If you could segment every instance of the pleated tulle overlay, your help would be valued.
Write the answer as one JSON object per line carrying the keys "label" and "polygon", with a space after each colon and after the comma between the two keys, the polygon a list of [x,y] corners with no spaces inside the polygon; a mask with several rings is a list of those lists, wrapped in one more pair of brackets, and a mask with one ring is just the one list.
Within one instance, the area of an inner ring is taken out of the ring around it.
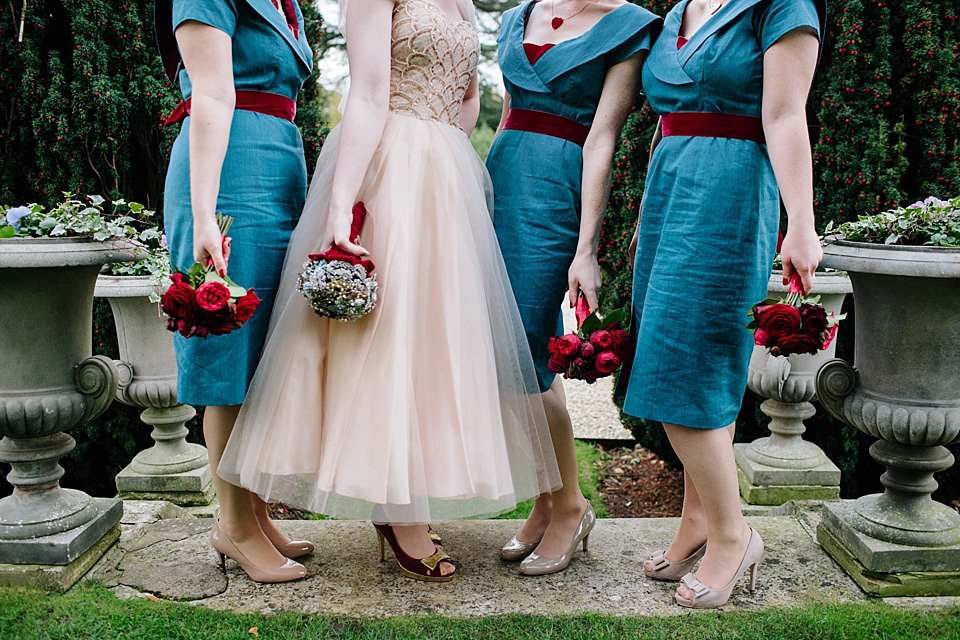
{"label": "pleated tulle overlay", "polygon": [[341,518],[368,519],[375,505],[385,505],[386,520],[396,523],[425,522],[501,512],[522,500],[559,487],[559,478],[534,371],[489,214],[490,179],[466,136],[457,127],[460,104],[477,63],[478,39],[470,23],[451,21],[429,0],[400,0],[394,13],[391,101],[385,129],[358,196],[370,211],[360,238],[376,264],[380,290],[378,308],[354,324],[318,318],[295,289],[297,274],[308,254],[319,251],[339,144],[339,128],[331,132],[322,150],[300,223],[293,234],[263,357],[217,473],[226,479],[249,488],[265,498]]}

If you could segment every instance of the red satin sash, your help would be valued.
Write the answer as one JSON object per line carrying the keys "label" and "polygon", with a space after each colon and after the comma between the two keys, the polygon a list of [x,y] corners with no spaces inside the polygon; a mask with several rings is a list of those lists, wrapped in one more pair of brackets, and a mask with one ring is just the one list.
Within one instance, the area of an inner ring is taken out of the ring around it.
{"label": "red satin sash", "polygon": [[503,129],[508,129],[524,131],[548,135],[570,141],[582,147],[589,133],[590,128],[572,119],[550,113],[527,109],[511,108],[508,113]]}
{"label": "red satin sash", "polygon": [[[287,97],[272,93],[247,90],[236,90],[236,99],[235,108],[247,111],[251,111],[281,118],[292,122],[296,114],[296,102]],[[191,106],[191,99],[189,98],[177,105],[169,117],[164,121],[163,126],[171,125],[182,121],[190,114]]]}
{"label": "red satin sash", "polygon": [[662,116],[662,137],[675,136],[708,137],[727,138],[753,141],[765,145],[765,138],[761,118],[754,116],[735,114],[708,112],[676,112]]}

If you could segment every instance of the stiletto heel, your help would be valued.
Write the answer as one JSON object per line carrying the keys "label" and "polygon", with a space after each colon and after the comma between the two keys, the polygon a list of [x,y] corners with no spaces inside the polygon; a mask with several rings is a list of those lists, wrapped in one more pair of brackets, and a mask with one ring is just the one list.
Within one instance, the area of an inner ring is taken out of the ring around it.
{"label": "stiletto heel", "polygon": [[644,572],[646,576],[657,580],[666,581],[679,581],[685,575],[690,572],[695,564],[704,554],[706,550],[706,541],[705,543],[683,560],[675,562],[672,562],[665,557],[666,550],[659,550],[653,553],[649,558],[652,568],[648,570],[644,565]]}
{"label": "stiletto heel", "polygon": [[401,548],[391,526],[387,524],[379,524],[374,521],[373,525],[377,531],[381,560],[384,560],[384,540],[390,545],[401,573],[407,577],[422,581],[437,582],[446,582],[452,580],[455,574],[443,575],[440,568],[442,562],[450,562],[451,557],[441,549],[436,549],[435,553],[422,559],[417,559],[410,556]]}
{"label": "stiletto heel", "polygon": [[220,567],[224,574],[226,574],[225,561],[225,554],[218,552]]}
{"label": "stiletto heel", "polygon": [[385,554],[384,537],[381,532],[377,530],[378,541],[379,557],[379,562],[385,562]]}
{"label": "stiletto heel", "polygon": [[548,558],[540,556],[535,552],[531,554],[521,563],[520,572],[524,575],[543,575],[564,570],[568,567],[577,548],[582,543],[585,552],[587,548],[587,539],[592,531],[596,522],[596,517],[592,507],[588,501],[586,509],[568,551],[562,556],[558,558]]}
{"label": "stiletto heel", "polygon": [[691,599],[683,598],[677,593],[674,598],[679,605],[689,608],[717,608],[726,604],[730,597],[733,587],[746,570],[750,570],[750,590],[755,591],[758,565],[764,550],[764,546],[759,534],[751,527],[751,534],[746,551],[739,567],[730,582],[723,589],[713,589],[699,581],[693,573],[687,573],[681,580],[682,584],[690,591]]}
{"label": "stiletto heel", "polygon": [[260,583],[280,583],[298,580],[306,577],[306,570],[304,566],[290,559],[286,559],[285,564],[273,569],[262,568],[252,563],[240,550],[221,529],[219,525],[219,517],[217,517],[211,530],[210,537],[211,544],[220,556],[221,566],[225,569],[225,556],[234,560],[248,576],[252,581]]}

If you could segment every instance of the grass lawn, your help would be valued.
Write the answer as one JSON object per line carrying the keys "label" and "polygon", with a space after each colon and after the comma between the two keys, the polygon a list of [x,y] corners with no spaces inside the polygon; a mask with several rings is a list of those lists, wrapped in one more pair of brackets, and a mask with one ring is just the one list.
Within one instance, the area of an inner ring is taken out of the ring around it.
{"label": "grass lawn", "polygon": [[[590,501],[598,518],[606,517],[606,511],[604,507],[600,473],[603,467],[602,462],[603,454],[598,447],[583,441],[577,440],[575,442],[578,460],[579,479],[581,490],[586,499]],[[534,501],[529,500],[518,505],[515,509],[500,516],[496,519],[526,519],[532,509]]]}
{"label": "grass lawn", "polygon": [[230,613],[210,610],[199,606],[143,599],[119,600],[103,586],[84,584],[60,596],[23,588],[0,587],[0,637],[4,640],[98,640],[129,639],[142,640],[249,639],[282,640],[325,638],[343,640],[412,638],[510,640],[557,638],[567,640],[594,638],[617,640],[637,638],[680,639],[766,640],[780,638],[792,640],[935,639],[960,639],[960,608],[931,612],[899,610],[880,603],[822,605],[747,613],[734,612],[722,613],[710,612],[664,618],[634,618],[588,615],[549,617],[518,615],[479,618],[409,617],[385,619],[349,619],[287,613],[270,615]]}

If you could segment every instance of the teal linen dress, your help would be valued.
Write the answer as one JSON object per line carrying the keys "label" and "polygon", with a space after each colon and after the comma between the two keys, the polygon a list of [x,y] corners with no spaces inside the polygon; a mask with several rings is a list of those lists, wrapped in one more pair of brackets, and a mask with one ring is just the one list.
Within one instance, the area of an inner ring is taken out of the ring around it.
{"label": "teal linen dress", "polygon": [[[549,338],[564,333],[560,311],[567,285],[567,272],[576,250],[579,235],[581,203],[582,147],[573,142],[545,134],[503,129],[496,137],[486,160],[494,188],[494,225],[533,358],[541,391],[548,390],[555,376],[547,367]],[[511,108],[529,109],[566,117],[589,127],[597,109],[607,69],[640,51],[648,51],[660,30],[661,18],[638,6],[628,3],[606,14],[588,32],[579,37],[556,44],[531,65],[523,48],[525,20],[535,3],[528,2],[503,14],[498,44],[498,58],[506,89],[511,97]]]}
{"label": "teal linen dress", "polygon": [[[695,428],[722,428],[734,422],[741,405],[753,343],[745,315],[753,304],[765,298],[776,245],[780,208],[779,193],[765,144],[731,138],[668,136],[657,145],[647,173],[633,283],[633,326],[637,342],[623,408],[628,415]],[[818,16],[813,0],[730,0],[678,50],[677,41],[686,0],[681,1],[666,16],[663,33],[651,51],[643,69],[643,89],[654,111],[660,114],[679,112],[715,112],[761,116],[764,52],[788,32],[804,26],[819,32]]]}
{"label": "teal linen dress", "polygon": [[[289,238],[301,212],[306,195],[307,177],[303,147],[298,127],[279,117],[237,109],[233,116],[228,147],[222,169],[217,211],[234,217],[228,275],[240,285],[253,288],[263,301],[251,319],[240,329],[224,336],[186,339],[177,334],[174,339],[178,365],[178,399],[186,404],[210,406],[240,405],[259,360]],[[303,16],[294,2],[300,33],[297,39],[271,0],[172,0],[173,30],[189,19],[215,27],[232,37],[234,85],[237,89],[263,91],[295,99],[313,64],[312,53],[304,37]],[[173,146],[165,185],[164,225],[174,267],[184,270],[194,263],[190,190],[189,139],[191,117],[187,117]],[[186,71],[181,69],[179,79],[184,99],[191,95],[191,84]]]}

